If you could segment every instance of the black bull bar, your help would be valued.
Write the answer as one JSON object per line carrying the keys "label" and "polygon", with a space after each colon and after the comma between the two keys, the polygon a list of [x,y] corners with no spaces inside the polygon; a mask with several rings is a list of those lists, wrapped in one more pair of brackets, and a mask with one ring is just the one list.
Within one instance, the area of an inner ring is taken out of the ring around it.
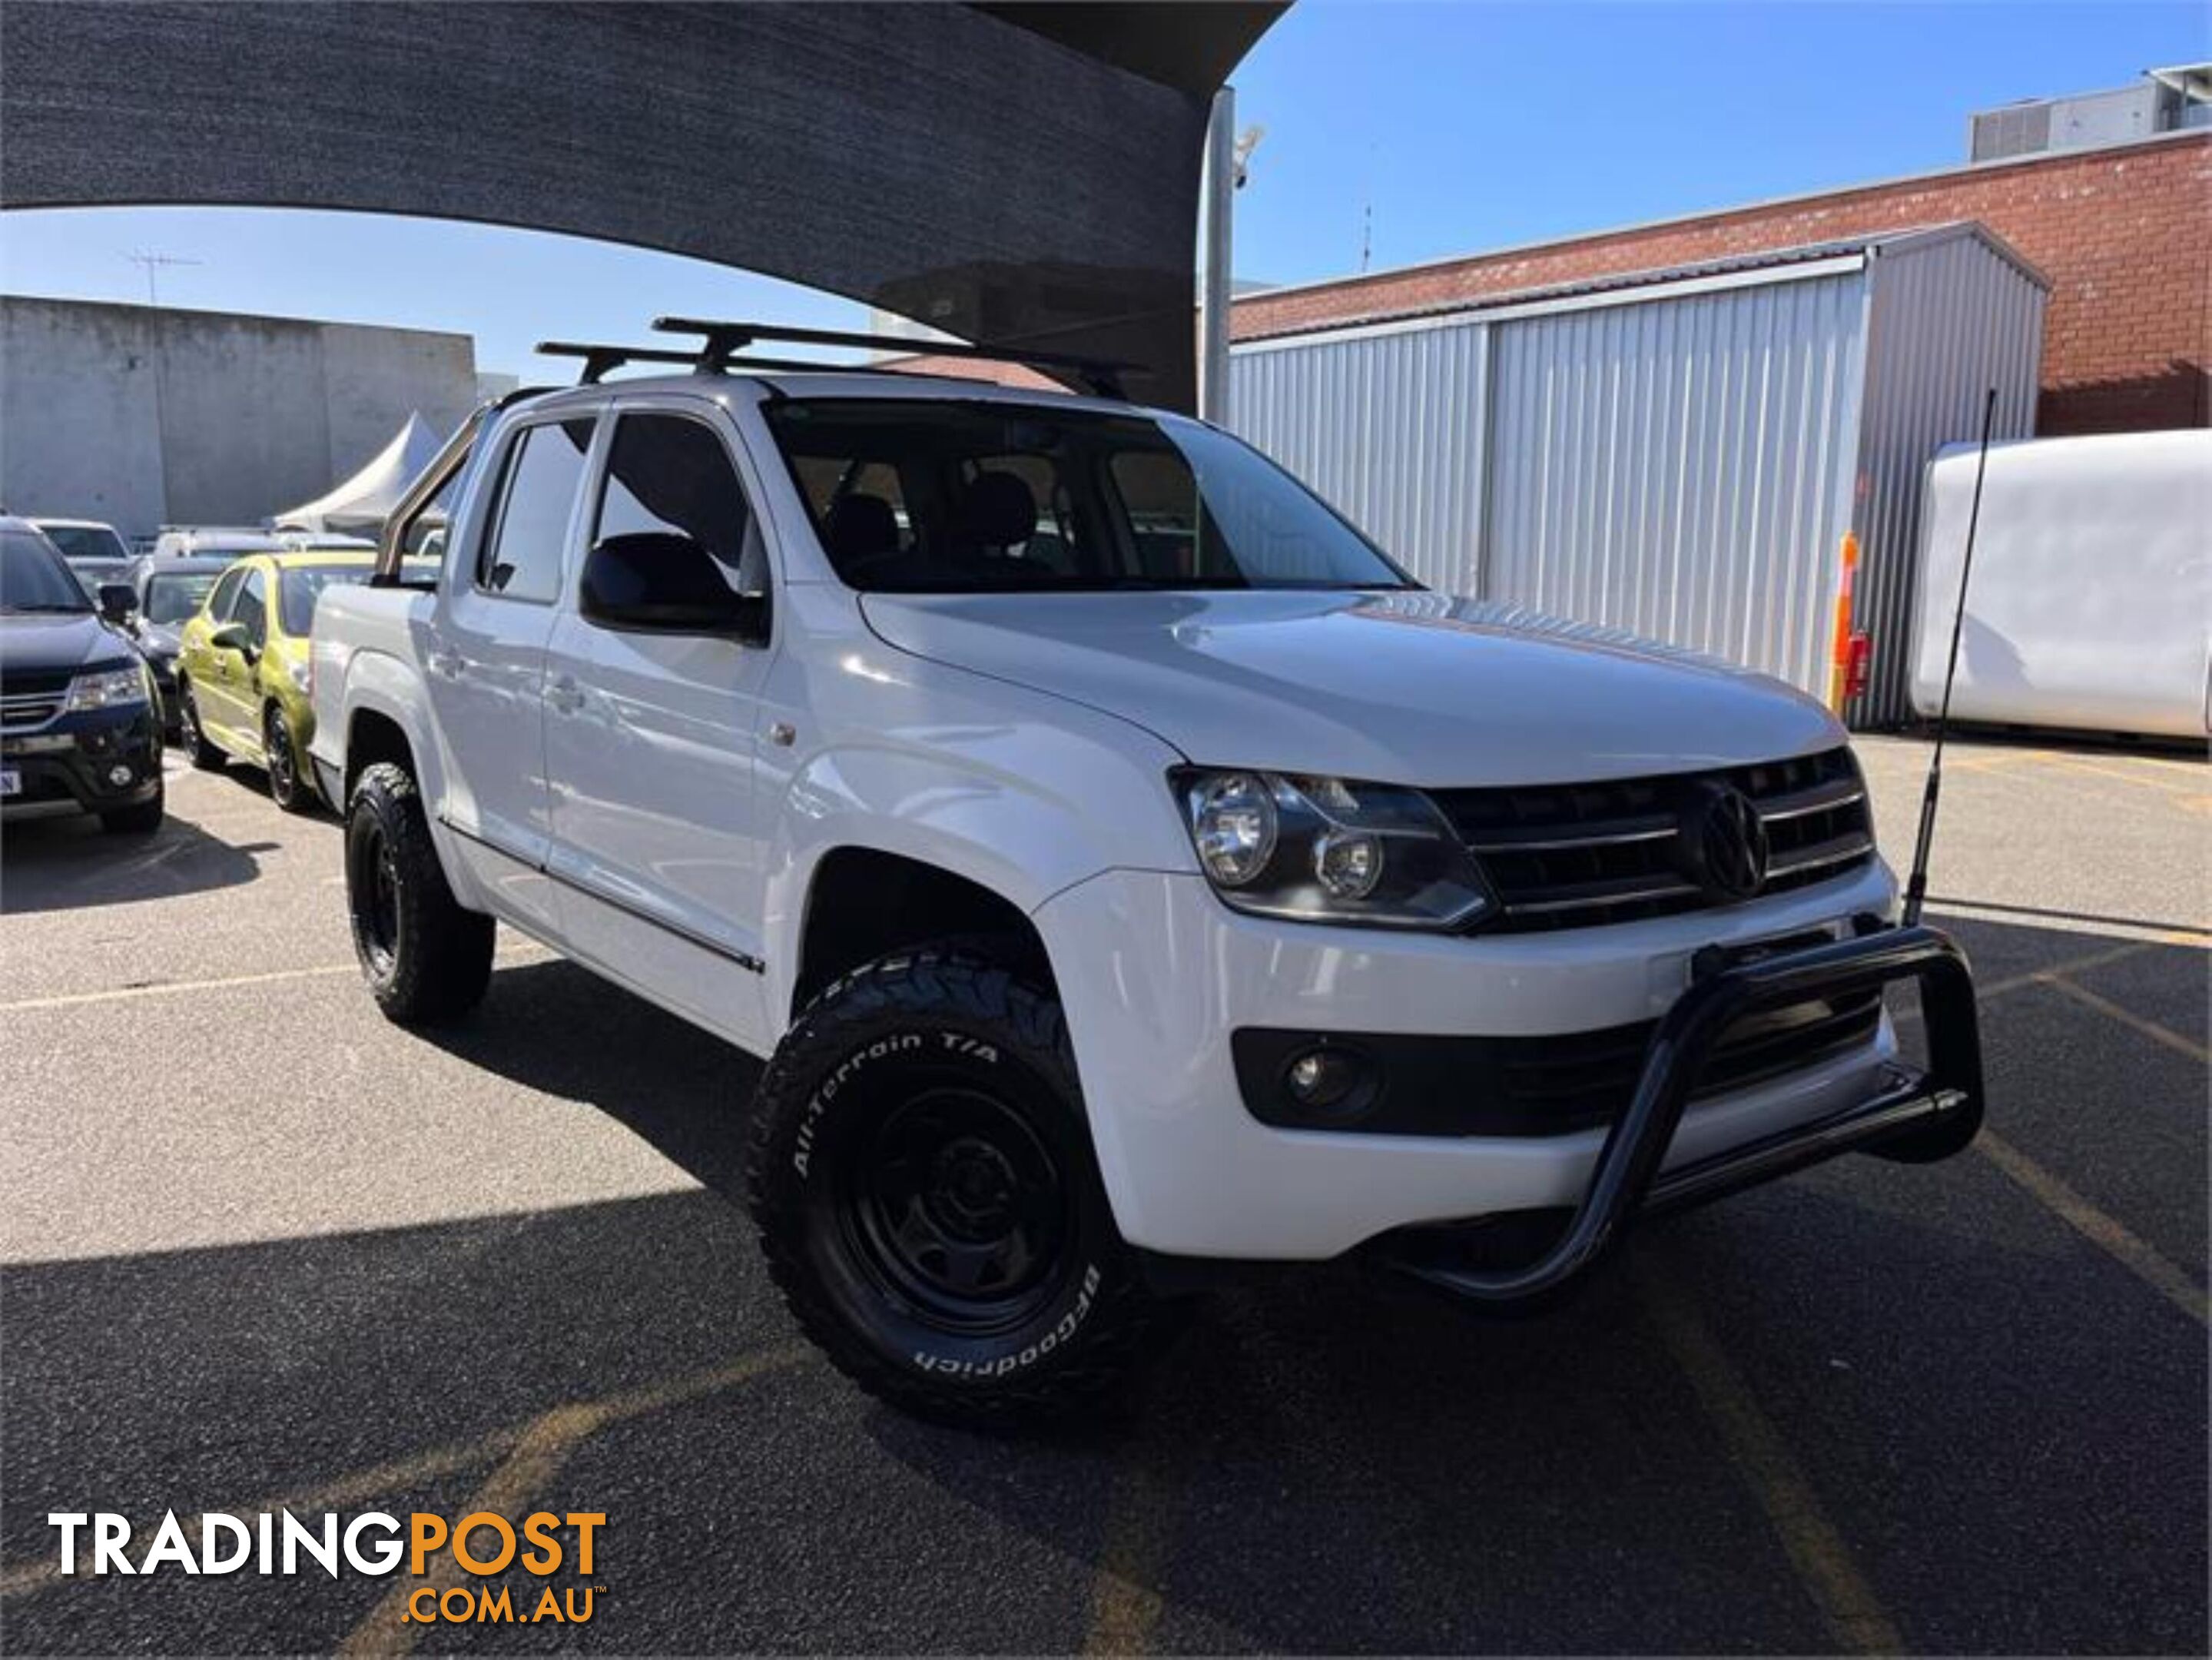
{"label": "black bull bar", "polygon": [[[1906,1162],[1933,1162],[1965,1149],[1979,1129],[1984,1109],[1977,1003],[1964,952],[1939,930],[1911,926],[1740,962],[1697,979],[1662,1017],[1650,1041],[1635,1092],[1601,1146],[1589,1184],[1565,1231],[1534,1262],[1504,1270],[1464,1268],[1412,1256],[1393,1264],[1430,1286],[1483,1307],[1503,1312],[1549,1302],[1585,1278],[1601,1262],[1631,1220],[1701,1204],[1856,1150]],[[1907,979],[1919,984],[1929,1061],[1925,1072],[1892,1064],[1877,1093],[1828,1116],[1666,1171],[1659,1170],[1700,1075],[1722,1034],[1745,1016],[1810,1000],[1874,991]]]}

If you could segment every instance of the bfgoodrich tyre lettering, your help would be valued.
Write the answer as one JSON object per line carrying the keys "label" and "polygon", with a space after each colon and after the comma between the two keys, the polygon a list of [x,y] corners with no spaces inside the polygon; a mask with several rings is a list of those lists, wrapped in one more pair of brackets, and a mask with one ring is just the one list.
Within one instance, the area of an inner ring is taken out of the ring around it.
{"label": "bfgoodrich tyre lettering", "polygon": [[832,986],[810,1007],[779,1050],[760,1086],[749,1168],[750,1197],[771,1270],[796,1316],[838,1365],[867,1389],[910,1410],[972,1425],[1000,1425],[1063,1414],[1109,1395],[1141,1360],[1156,1320],[1099,1184],[1060,1010],[1049,995],[984,958],[951,950],[884,958]]}

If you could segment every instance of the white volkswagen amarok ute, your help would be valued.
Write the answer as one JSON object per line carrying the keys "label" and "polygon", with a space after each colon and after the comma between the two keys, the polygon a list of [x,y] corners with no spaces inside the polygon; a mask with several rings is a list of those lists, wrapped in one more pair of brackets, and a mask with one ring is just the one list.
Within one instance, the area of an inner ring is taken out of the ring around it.
{"label": "white volkswagen amarok ute", "polygon": [[[1224,431],[1123,401],[866,371],[755,371],[731,355],[770,331],[720,325],[690,373],[600,380],[618,362],[689,354],[586,348],[585,383],[489,407],[459,433],[389,526],[375,584],[325,592],[313,628],[314,763],[328,800],[344,804],[346,895],[362,969],[382,1009],[403,1024],[459,1017],[484,993],[501,923],[768,1061],[750,1109],[749,1201],[774,1276],[805,1330],[860,1384],[912,1410],[969,1423],[1012,1423],[1091,1403],[1139,1363],[1194,1264],[1367,1256],[1487,1309],[1540,1304],[1583,1279],[1630,1223],[1856,1149],[1927,1161],[1964,1147],[1982,1117],[1978,1039],[1965,959],[1934,930],[1903,927],[1846,733],[1820,704],[1750,672],[1615,634],[1425,592],[1308,489]],[[1918,982],[1929,1060],[1901,1061],[1882,993]],[[402,556],[440,526],[446,551],[434,587],[410,586]]]}

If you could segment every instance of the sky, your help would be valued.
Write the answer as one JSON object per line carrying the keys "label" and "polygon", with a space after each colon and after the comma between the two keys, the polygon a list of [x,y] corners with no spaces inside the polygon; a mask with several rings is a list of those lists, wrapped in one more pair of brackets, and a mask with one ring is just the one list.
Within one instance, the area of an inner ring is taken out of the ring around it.
{"label": "sky", "polygon": [[[1376,269],[1954,165],[1964,158],[1968,112],[2027,98],[2125,85],[2146,69],[2212,58],[2212,6],[2187,3],[1638,3],[1578,0],[1519,4],[1298,0],[1236,74],[1239,126],[1264,128],[1237,208],[1235,266],[1239,278],[1302,283],[1359,271],[1364,235]],[[476,336],[479,368],[541,378],[551,367],[528,350],[538,337],[637,339],[651,315],[688,313],[854,328],[866,314],[837,298],[664,254],[501,228],[294,210],[116,209],[0,213],[0,291],[144,302],[149,273],[129,256],[149,252],[183,261],[153,271],[164,305],[459,331]]]}

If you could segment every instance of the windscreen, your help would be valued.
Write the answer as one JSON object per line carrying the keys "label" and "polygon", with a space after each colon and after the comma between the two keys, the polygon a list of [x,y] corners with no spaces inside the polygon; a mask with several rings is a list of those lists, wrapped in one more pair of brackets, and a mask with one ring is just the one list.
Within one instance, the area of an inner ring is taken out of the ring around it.
{"label": "windscreen", "polygon": [[118,535],[109,527],[96,526],[44,526],[46,535],[68,559],[85,558],[115,560],[127,558],[129,550]]}
{"label": "windscreen", "polygon": [[1280,469],[1236,439],[1194,423],[1042,405],[975,402],[836,398],[777,401],[763,410],[839,577],[860,590],[915,593],[1273,588],[1374,589],[1417,586],[1331,509]]}
{"label": "windscreen", "polygon": [[148,622],[159,624],[174,624],[186,620],[198,611],[221,575],[222,567],[204,571],[158,575],[149,579],[143,606],[143,616]]}
{"label": "windscreen", "polygon": [[43,538],[19,531],[0,531],[0,611],[17,613],[44,611],[81,612],[91,610],[90,602],[69,569]]}

